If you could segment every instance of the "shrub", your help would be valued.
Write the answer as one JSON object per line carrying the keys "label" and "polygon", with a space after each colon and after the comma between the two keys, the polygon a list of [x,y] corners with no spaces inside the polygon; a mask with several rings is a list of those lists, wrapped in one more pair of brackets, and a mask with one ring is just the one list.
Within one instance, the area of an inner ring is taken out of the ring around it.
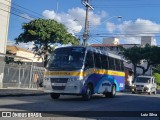
{"label": "shrub", "polygon": [[155,73],[152,75],[154,75],[157,85],[159,85],[160,87],[160,74],[159,73]]}

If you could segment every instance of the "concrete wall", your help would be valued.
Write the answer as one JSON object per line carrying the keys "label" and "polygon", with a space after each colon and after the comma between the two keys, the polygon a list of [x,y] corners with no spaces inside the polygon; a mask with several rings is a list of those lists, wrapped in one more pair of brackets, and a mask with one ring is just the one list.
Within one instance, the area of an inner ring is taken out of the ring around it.
{"label": "concrete wall", "polygon": [[141,45],[144,46],[147,44],[152,45],[150,46],[157,45],[156,41],[153,36],[142,36],[141,39]]}
{"label": "concrete wall", "polygon": [[0,47],[0,51],[1,53],[5,53],[6,51],[6,47],[8,36],[8,30],[9,24],[10,12],[9,14],[10,10],[11,0],[6,0],[8,1],[4,0],[1,0],[0,5],[0,44],[1,42]]}
{"label": "concrete wall", "polygon": [[[9,11],[10,13],[11,0],[6,0],[8,1],[4,0],[1,0],[0,5],[0,53],[5,53],[6,51],[6,46],[8,38],[8,33],[9,21],[10,15]],[[4,69],[3,69],[4,67],[0,67],[0,88],[2,88],[3,76]],[[5,57],[1,56],[0,55],[1,59],[0,57],[0,62],[2,66],[4,65],[4,60],[3,58]]]}
{"label": "concrete wall", "polygon": [[[19,61],[28,62],[40,62],[41,63],[42,62],[42,58],[40,59],[39,60],[37,55],[36,57],[35,54],[29,52],[21,51],[17,51],[16,56],[19,56],[27,58],[32,60],[33,61],[26,60],[24,59]],[[16,59],[18,59],[17,57]]]}
{"label": "concrete wall", "polygon": [[114,37],[110,38],[104,38],[103,40],[103,44],[119,44],[119,39]]}

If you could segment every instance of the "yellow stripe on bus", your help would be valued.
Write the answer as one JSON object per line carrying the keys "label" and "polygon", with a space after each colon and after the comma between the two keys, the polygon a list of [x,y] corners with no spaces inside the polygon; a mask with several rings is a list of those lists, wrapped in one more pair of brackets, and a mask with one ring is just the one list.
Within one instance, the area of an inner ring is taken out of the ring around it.
{"label": "yellow stripe on bus", "polygon": [[108,70],[108,75],[112,75],[121,76],[125,76],[125,72],[121,72],[117,71]]}
{"label": "yellow stripe on bus", "polygon": [[88,76],[87,75],[95,73],[96,74],[105,74],[110,75],[121,76],[125,76],[125,73],[123,72],[110,70],[104,70],[100,69],[102,70],[94,69],[89,69],[84,72],[84,76]]}
{"label": "yellow stripe on bus", "polygon": [[70,71],[72,72],[62,71],[48,71],[43,74],[46,76],[87,76],[87,75],[95,73],[96,74],[105,74],[110,75],[121,76],[125,76],[125,73],[124,72],[109,70],[102,70],[101,68],[101,70],[90,68],[92,69],[89,69],[84,72]]}
{"label": "yellow stripe on bus", "polygon": [[48,71],[43,74],[46,76],[83,76],[83,72],[79,72],[71,71],[73,72],[60,71]]}

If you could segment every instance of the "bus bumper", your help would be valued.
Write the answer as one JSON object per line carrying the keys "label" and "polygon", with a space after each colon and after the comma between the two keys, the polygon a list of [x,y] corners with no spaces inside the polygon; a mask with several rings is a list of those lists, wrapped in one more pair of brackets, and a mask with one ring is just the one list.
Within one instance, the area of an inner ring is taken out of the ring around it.
{"label": "bus bumper", "polygon": [[68,82],[64,84],[65,83],[51,83],[50,81],[50,84],[44,84],[44,92],[49,93],[53,93],[68,94],[81,94],[83,84],[82,81],[78,80],[70,82]]}

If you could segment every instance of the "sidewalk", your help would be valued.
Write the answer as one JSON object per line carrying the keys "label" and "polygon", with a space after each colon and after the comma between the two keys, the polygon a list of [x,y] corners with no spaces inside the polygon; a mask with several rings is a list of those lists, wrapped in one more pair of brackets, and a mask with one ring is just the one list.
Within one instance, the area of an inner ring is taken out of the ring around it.
{"label": "sidewalk", "polygon": [[44,93],[42,88],[34,89],[20,89],[10,88],[6,88],[4,89],[0,89],[0,97],[12,97],[16,96],[14,97],[21,96],[36,96],[41,95],[45,95],[48,93]]}

